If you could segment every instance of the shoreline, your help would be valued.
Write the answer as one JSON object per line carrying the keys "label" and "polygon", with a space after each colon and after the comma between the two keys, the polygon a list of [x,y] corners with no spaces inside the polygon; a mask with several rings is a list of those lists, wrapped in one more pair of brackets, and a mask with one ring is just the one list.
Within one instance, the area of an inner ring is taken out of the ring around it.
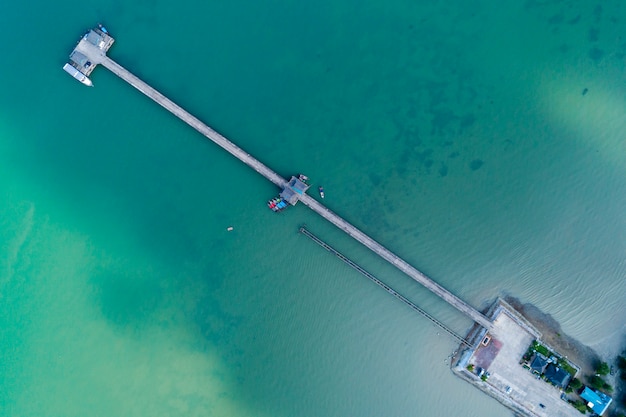
{"label": "shoreline", "polygon": [[476,324],[471,328],[466,337],[473,347],[466,348],[460,345],[451,363],[451,370],[458,377],[470,383],[508,408],[517,416],[530,417],[546,417],[551,416],[572,417],[580,413],[572,406],[567,404],[568,400],[579,399],[576,393],[574,398],[564,392],[565,386],[552,389],[537,382],[535,376],[521,368],[521,359],[533,340],[537,340],[557,354],[568,360],[577,370],[576,378],[586,384],[587,377],[595,374],[595,368],[602,358],[590,347],[563,333],[560,324],[551,316],[530,303],[523,303],[513,296],[497,297],[491,306],[482,311],[494,324],[490,332]]}
{"label": "shoreline", "polygon": [[595,365],[603,359],[590,347],[585,345],[572,337],[564,333],[560,325],[551,315],[544,312],[534,305],[529,303],[523,303],[518,299],[512,296],[508,295],[503,298],[509,304],[520,314],[535,326],[542,334],[542,340],[557,352],[562,355],[575,364],[580,368],[578,379],[595,374]]}

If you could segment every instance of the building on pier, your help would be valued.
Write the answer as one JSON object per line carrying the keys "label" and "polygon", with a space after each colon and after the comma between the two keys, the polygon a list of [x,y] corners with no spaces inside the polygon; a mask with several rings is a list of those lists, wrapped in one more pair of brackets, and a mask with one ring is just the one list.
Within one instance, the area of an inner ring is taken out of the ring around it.
{"label": "building on pier", "polygon": [[69,62],[64,65],[63,69],[83,84],[89,86],[94,86],[89,76],[99,62],[95,61],[88,56],[92,55],[86,51],[90,49],[97,49],[100,55],[104,56],[114,42],[114,38],[111,37],[103,26],[99,25],[98,27],[90,30],[83,36],[76,47],[70,55]]}
{"label": "building on pier", "polygon": [[301,196],[303,196],[309,187],[307,183],[308,179],[305,175],[301,174],[298,177],[292,176],[290,180],[284,184],[283,188],[278,197],[268,201],[268,206],[272,211],[277,212],[284,210],[289,205],[295,205],[299,200]]}
{"label": "building on pier", "polygon": [[298,177],[292,176],[287,185],[280,194],[280,197],[289,203],[289,204],[294,205],[298,202],[299,196],[303,195],[307,191],[310,186],[306,183],[307,177],[303,175],[299,175]]}

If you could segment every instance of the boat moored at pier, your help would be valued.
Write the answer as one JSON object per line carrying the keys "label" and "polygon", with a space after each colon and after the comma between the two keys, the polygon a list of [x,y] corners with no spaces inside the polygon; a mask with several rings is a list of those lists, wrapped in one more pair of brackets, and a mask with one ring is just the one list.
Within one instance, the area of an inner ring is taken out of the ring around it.
{"label": "boat moored at pier", "polygon": [[276,212],[281,211],[287,207],[287,202],[283,199],[280,196],[268,201],[268,206],[272,211]]}
{"label": "boat moored at pier", "polygon": [[70,74],[73,77],[79,81],[83,84],[89,86],[93,86],[92,80],[72,65],[70,63],[66,63],[63,67],[63,70]]}

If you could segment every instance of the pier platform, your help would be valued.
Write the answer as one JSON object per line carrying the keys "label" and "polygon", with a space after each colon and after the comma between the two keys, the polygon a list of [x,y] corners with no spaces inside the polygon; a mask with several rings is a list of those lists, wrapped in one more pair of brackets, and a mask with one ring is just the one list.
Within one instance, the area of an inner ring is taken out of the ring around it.
{"label": "pier platform", "polygon": [[100,64],[108,51],[113,44],[114,40],[103,26],[99,25],[98,27],[90,30],[81,38],[69,57],[69,62],[64,65],[63,69],[84,85],[94,86],[89,76],[98,64]]}

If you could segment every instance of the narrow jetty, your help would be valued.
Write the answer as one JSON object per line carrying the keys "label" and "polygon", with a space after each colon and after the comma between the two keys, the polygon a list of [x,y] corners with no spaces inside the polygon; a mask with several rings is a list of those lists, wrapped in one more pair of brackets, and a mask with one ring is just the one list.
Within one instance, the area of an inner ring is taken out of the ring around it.
{"label": "narrow jetty", "polygon": [[93,29],[83,36],[72,53],[79,52],[89,64],[89,72],[93,71],[96,65],[100,64],[147,96],[260,174],[280,188],[291,195],[290,204],[294,205],[299,201],[384,259],[413,279],[424,286],[484,328],[488,330],[492,329],[492,323],[489,319],[467,303],[438,284],[376,241],[311,197],[306,194],[306,189],[301,189],[293,185],[294,178],[288,181],[217,132],[208,126],[111,59],[106,54],[114,40],[101,25],[98,29]]}

